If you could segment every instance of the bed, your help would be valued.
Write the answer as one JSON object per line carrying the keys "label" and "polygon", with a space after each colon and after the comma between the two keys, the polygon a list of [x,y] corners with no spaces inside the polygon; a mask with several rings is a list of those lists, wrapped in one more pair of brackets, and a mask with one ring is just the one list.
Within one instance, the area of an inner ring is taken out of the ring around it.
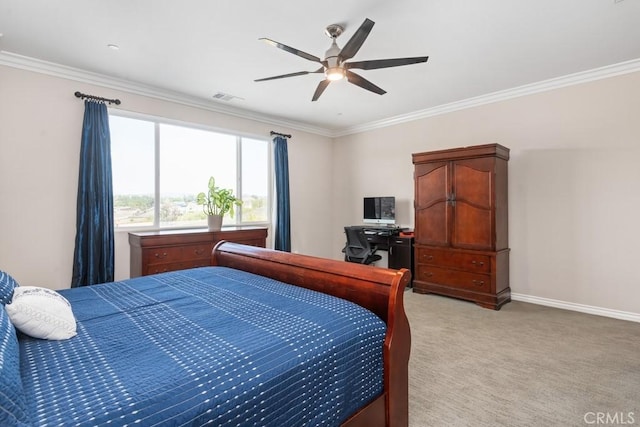
{"label": "bed", "polygon": [[[60,291],[70,303],[77,322],[77,337],[60,341],[37,339],[18,333],[19,368],[13,366],[6,356],[2,376],[10,369],[19,369],[21,375],[11,393],[20,394],[14,401],[23,406],[25,425],[193,425],[284,426],[336,425],[347,426],[408,426],[408,362],[410,350],[410,330],[403,306],[403,294],[410,272],[375,268],[221,241],[212,251],[211,266],[141,277],[118,282]],[[1,344],[3,353],[14,344],[7,338]]]}

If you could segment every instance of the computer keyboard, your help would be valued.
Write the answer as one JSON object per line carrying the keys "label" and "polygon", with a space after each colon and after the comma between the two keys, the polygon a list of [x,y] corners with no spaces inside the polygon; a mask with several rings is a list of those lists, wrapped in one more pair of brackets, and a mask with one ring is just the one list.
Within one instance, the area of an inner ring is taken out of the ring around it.
{"label": "computer keyboard", "polygon": [[367,235],[390,236],[397,235],[402,230],[398,227],[365,227],[364,230],[364,234]]}

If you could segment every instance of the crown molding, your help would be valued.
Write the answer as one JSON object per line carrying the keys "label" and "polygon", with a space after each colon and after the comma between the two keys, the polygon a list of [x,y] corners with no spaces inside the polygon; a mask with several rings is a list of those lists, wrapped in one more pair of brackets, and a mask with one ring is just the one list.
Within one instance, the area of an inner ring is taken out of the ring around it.
{"label": "crown molding", "polygon": [[204,99],[156,87],[57,64],[0,50],[0,64],[12,67],[118,90],[215,112],[277,126],[284,127],[333,138],[369,131],[488,104],[556,89],[640,71],[640,58],[594,69],[542,81],[438,106],[338,130],[332,130],[303,123],[223,105]]}
{"label": "crown molding", "polygon": [[626,74],[640,71],[640,58],[615,64],[542,81],[463,100],[441,105],[435,107],[364,124],[344,129],[332,136],[338,137],[377,129],[461,110],[543,92]]}
{"label": "crown molding", "polygon": [[5,65],[11,67],[94,85],[125,92],[180,104],[245,119],[256,121],[272,125],[289,128],[323,136],[332,137],[331,131],[304,123],[284,119],[220,104],[212,101],[136,82],[130,81],[37,59],[5,51],[0,51],[0,65]]}

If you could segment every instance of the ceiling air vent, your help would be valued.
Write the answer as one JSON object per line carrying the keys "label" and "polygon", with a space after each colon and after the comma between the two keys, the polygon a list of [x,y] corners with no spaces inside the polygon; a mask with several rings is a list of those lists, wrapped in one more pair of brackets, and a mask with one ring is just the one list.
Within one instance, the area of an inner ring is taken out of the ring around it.
{"label": "ceiling air vent", "polygon": [[214,99],[224,101],[230,101],[234,99],[244,99],[239,97],[221,92],[218,92],[213,95],[213,97]]}

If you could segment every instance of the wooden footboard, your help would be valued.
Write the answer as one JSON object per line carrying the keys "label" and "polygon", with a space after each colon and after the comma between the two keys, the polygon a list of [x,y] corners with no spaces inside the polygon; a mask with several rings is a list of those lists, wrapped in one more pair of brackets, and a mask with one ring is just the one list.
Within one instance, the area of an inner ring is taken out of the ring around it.
{"label": "wooden footboard", "polygon": [[410,279],[410,272],[405,269],[396,271],[333,260],[272,250],[226,242],[220,242],[213,248],[211,265],[226,266],[272,278],[284,282],[336,296],[351,301],[372,311],[388,324],[384,347],[384,394],[363,408],[343,424],[346,427],[367,426],[408,427],[408,365],[411,342],[409,324],[404,310],[403,299],[405,288]]}

